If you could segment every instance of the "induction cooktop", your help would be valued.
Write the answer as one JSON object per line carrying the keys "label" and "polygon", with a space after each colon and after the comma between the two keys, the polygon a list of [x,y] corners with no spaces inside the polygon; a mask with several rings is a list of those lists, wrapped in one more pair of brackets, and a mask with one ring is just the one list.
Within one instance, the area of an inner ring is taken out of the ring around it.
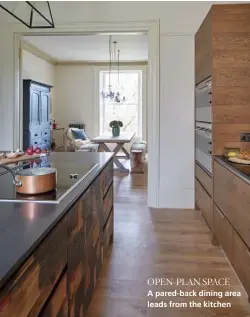
{"label": "induction cooktop", "polygon": [[[86,177],[96,169],[99,163],[79,164],[76,163],[70,164],[67,162],[50,162],[47,157],[42,157],[37,160],[30,162],[23,162],[13,167],[16,172],[26,169],[44,167],[51,167],[57,169],[57,186],[55,190],[42,194],[34,195],[20,194],[16,193],[15,185],[13,183],[13,176],[9,173],[3,173],[0,177],[0,201],[11,202],[30,202],[53,203],[59,203],[64,198]],[[1,167],[0,168],[0,172],[2,172]]]}

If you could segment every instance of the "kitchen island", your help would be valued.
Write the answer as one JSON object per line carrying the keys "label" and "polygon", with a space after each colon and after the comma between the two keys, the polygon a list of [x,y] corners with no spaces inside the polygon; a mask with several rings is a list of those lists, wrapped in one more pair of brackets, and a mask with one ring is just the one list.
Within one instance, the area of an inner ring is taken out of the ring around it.
{"label": "kitchen island", "polygon": [[69,187],[69,173],[83,173],[81,177],[63,199],[58,202],[50,201],[51,197],[39,198],[32,197],[29,202],[18,199],[15,202],[9,189],[13,187],[11,174],[7,173],[0,176],[0,193],[4,192],[7,199],[0,201],[0,248],[1,252],[0,271],[0,317],[63,316],[83,316],[89,304],[109,243],[113,238],[113,153],[97,153],[77,152],[75,153],[53,153],[46,161],[53,167],[58,167],[58,182],[62,188],[65,183],[65,189]]}

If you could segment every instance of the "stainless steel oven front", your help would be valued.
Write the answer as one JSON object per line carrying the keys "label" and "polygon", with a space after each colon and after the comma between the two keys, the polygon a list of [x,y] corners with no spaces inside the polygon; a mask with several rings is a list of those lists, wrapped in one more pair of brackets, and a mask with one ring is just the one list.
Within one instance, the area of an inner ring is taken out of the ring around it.
{"label": "stainless steel oven front", "polygon": [[200,83],[196,86],[195,93],[195,109],[196,121],[210,123],[212,122],[212,110],[211,112],[212,106],[212,93],[211,78],[207,78],[206,80]]}
{"label": "stainless steel oven front", "polygon": [[212,174],[212,133],[211,124],[207,124],[202,122],[196,122],[195,144],[195,152],[196,160],[208,173]]}

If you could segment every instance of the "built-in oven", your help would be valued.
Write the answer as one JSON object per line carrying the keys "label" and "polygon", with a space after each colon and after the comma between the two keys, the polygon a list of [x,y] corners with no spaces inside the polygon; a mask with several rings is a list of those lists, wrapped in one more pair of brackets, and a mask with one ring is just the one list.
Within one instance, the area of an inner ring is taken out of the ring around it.
{"label": "built-in oven", "polygon": [[203,122],[211,123],[212,121],[212,94],[211,77],[210,77],[200,83],[196,86],[195,93],[195,109],[196,121]]}
{"label": "built-in oven", "polygon": [[196,126],[195,130],[196,132],[195,143],[196,161],[210,174],[212,174],[212,128],[211,123],[196,122]]}

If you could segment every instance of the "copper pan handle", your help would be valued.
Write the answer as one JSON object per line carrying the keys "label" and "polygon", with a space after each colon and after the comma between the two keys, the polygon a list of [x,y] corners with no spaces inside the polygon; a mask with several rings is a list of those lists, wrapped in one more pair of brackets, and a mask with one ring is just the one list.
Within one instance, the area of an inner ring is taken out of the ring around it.
{"label": "copper pan handle", "polygon": [[21,181],[16,177],[15,177],[13,181],[13,184],[17,187],[21,187],[23,185]]}
{"label": "copper pan handle", "polygon": [[13,178],[13,184],[17,186],[17,187],[21,187],[22,186],[22,182],[19,180],[18,179],[14,171],[14,170],[9,167],[5,165],[1,165],[1,169],[2,168],[8,171],[12,174]]}

